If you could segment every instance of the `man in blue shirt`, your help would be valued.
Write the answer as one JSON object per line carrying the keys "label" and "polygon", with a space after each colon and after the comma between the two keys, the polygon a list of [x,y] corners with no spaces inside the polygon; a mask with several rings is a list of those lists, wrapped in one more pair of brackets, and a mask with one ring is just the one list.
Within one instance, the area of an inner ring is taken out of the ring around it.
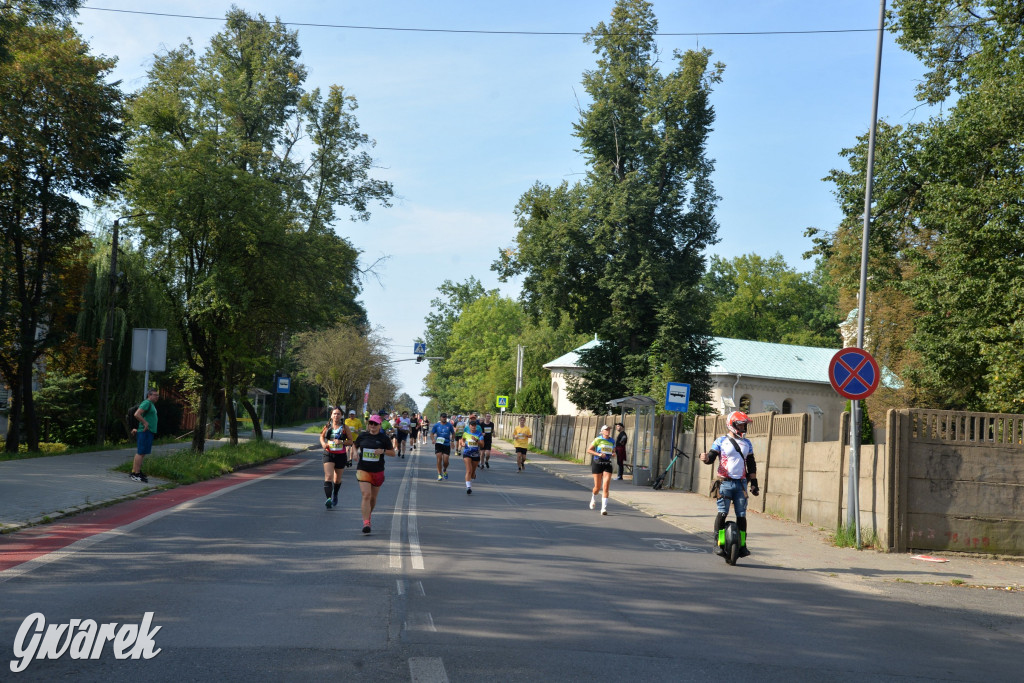
{"label": "man in blue shirt", "polygon": [[454,435],[454,428],[448,421],[448,417],[446,413],[441,413],[439,422],[434,424],[430,430],[430,435],[434,446],[437,463],[438,481],[446,480],[448,477],[447,472],[451,451],[451,446]]}

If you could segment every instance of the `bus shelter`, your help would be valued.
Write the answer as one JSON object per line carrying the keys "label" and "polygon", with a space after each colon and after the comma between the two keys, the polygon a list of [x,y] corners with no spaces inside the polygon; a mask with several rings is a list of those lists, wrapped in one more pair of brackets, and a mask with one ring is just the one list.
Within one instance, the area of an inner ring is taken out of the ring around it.
{"label": "bus shelter", "polygon": [[634,410],[634,417],[633,434],[630,435],[631,449],[630,462],[633,475],[633,485],[638,486],[650,485],[652,479],[651,472],[651,466],[654,438],[654,425],[657,403],[654,399],[647,396],[627,396],[608,401],[607,405],[614,410],[619,408],[622,417],[621,421],[625,424],[626,410]]}

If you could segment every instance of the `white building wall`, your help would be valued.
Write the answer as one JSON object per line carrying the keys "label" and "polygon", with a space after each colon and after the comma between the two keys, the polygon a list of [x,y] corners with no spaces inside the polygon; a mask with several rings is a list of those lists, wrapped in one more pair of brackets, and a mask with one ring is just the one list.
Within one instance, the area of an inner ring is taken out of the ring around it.
{"label": "white building wall", "polygon": [[738,410],[743,396],[750,396],[750,413],[767,412],[766,400],[774,402],[777,411],[782,412],[784,402],[788,400],[791,404],[791,413],[807,413],[811,415],[809,441],[837,440],[841,414],[846,408],[846,399],[839,396],[828,383],[803,382],[752,377],[748,379],[741,376],[738,383],[735,375],[712,375],[712,406],[724,413],[722,398],[733,398]]}

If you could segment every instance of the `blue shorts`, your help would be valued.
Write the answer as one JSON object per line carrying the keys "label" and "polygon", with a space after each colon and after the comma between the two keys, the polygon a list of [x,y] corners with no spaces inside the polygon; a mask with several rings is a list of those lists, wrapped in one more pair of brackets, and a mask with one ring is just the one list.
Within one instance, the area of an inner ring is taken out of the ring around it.
{"label": "blue shorts", "polygon": [[151,453],[155,436],[153,432],[146,430],[137,432],[137,455],[147,455]]}

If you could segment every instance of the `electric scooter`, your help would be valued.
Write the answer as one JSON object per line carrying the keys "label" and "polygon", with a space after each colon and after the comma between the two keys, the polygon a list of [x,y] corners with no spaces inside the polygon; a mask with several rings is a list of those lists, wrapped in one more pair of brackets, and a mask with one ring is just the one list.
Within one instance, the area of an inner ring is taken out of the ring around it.
{"label": "electric scooter", "polygon": [[662,490],[668,475],[671,471],[676,461],[681,456],[690,457],[677,447],[673,446],[672,449],[675,453],[675,454],[665,471],[656,478],[652,485],[653,490]]}

